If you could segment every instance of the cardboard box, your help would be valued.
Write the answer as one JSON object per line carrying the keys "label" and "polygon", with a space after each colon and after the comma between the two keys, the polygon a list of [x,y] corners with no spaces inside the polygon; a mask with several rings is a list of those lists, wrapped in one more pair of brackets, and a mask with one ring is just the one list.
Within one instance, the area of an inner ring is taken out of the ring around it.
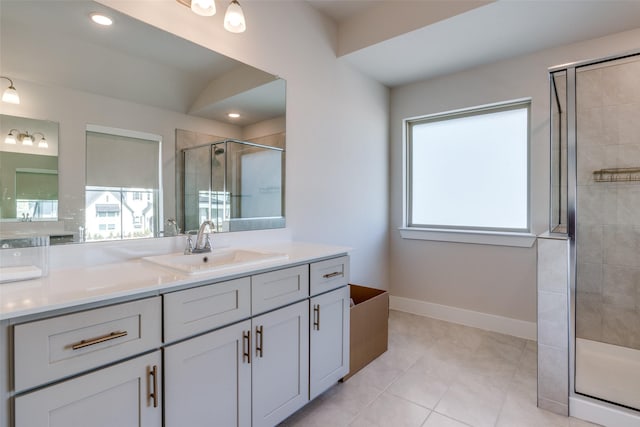
{"label": "cardboard box", "polygon": [[350,284],[350,293],[355,305],[350,308],[350,372],[343,378],[343,382],[386,351],[388,343],[388,328],[389,298],[388,291]]}

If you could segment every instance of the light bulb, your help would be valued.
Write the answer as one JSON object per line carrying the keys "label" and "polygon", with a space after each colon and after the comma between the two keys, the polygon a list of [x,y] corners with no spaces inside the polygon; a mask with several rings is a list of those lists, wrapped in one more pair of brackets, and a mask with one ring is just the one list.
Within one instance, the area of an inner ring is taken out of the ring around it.
{"label": "light bulb", "polygon": [[102,26],[110,26],[113,24],[113,20],[109,17],[100,13],[91,13],[90,16],[91,20],[95,23]]}
{"label": "light bulb", "polygon": [[246,24],[244,15],[241,7],[237,0],[233,0],[229,5],[226,12],[224,22],[224,28],[228,31],[234,33],[243,33],[246,29]]}
{"label": "light bulb", "polygon": [[40,148],[49,148],[47,140],[44,138],[43,138],[39,141],[38,146]]}
{"label": "light bulb", "polygon": [[2,99],[3,102],[14,104],[18,104],[20,103],[20,99],[17,91],[13,85],[11,85],[3,92]]}
{"label": "light bulb", "polygon": [[15,135],[9,134],[6,137],[4,142],[7,144],[11,144],[15,145],[16,144],[16,140],[14,136]]}
{"label": "light bulb", "polygon": [[215,2],[214,0],[191,0],[191,10],[195,13],[201,16],[211,16],[215,15],[216,11]]}
{"label": "light bulb", "polygon": [[32,146],[33,144],[33,140],[32,136],[27,134],[28,135],[23,136],[22,140],[22,144],[25,146]]}
{"label": "light bulb", "polygon": [[240,114],[236,113],[228,113],[228,117],[231,118],[239,118],[240,116]]}

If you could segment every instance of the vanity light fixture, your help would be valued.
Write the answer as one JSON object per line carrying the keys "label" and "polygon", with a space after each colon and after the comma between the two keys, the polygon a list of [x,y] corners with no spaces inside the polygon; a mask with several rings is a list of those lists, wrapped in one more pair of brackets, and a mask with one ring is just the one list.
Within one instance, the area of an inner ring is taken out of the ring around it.
{"label": "vanity light fixture", "polygon": [[99,25],[104,26],[110,26],[113,24],[113,20],[109,17],[108,16],[101,13],[95,12],[90,14],[90,17],[93,22]]}
{"label": "vanity light fixture", "polygon": [[240,116],[240,114],[236,113],[229,113],[226,115],[230,118],[239,118]]}
{"label": "vanity light fixture", "polygon": [[19,141],[24,146],[33,146],[35,140],[35,136],[37,135],[41,136],[38,142],[38,148],[43,148],[45,149],[49,147],[48,142],[45,136],[42,132],[36,132],[31,134],[27,131],[23,132],[17,129],[11,129],[6,137],[4,143],[14,145]]}
{"label": "vanity light fixture", "polygon": [[2,101],[7,103],[16,104],[20,104],[20,99],[18,93],[14,86],[13,81],[9,78],[4,76],[0,76],[1,79],[5,79],[9,81],[9,88],[5,89],[2,95]]}
{"label": "vanity light fixture", "polygon": [[[246,29],[246,21],[241,6],[237,0],[232,0],[227,8],[224,19],[224,28],[228,31],[234,33],[243,33]],[[201,16],[213,16],[216,12],[215,0],[175,0],[179,3],[191,9],[195,13]]]}
{"label": "vanity light fixture", "polygon": [[5,141],[3,141],[7,144],[15,145],[17,143],[16,138],[16,136],[12,133],[17,132],[19,135],[19,131],[16,129],[11,129],[7,136],[5,137]]}
{"label": "vanity light fixture", "polygon": [[241,6],[237,0],[232,0],[228,7],[225,15],[224,24],[224,28],[228,31],[234,33],[243,33],[246,29],[246,23],[244,15]]}
{"label": "vanity light fixture", "polygon": [[201,16],[211,16],[215,15],[216,11],[215,0],[191,0],[190,9],[195,13]]}

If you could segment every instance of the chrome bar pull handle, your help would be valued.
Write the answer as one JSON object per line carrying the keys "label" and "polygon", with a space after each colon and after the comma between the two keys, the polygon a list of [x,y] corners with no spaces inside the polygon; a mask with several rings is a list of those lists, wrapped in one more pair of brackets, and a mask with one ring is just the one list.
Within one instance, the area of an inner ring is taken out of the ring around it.
{"label": "chrome bar pull handle", "polygon": [[250,342],[251,344],[250,335],[250,330],[243,332],[243,360],[245,360],[249,365],[251,362],[251,357]]}
{"label": "chrome bar pull handle", "polygon": [[149,393],[149,397],[153,402],[153,407],[156,408],[158,407],[158,378],[157,365],[154,365],[149,371],[149,376],[153,377],[152,381],[151,383],[153,387],[153,391]]}
{"label": "chrome bar pull handle", "polygon": [[256,328],[256,356],[263,358],[263,326],[261,325],[257,327]]}
{"label": "chrome bar pull handle", "polygon": [[320,330],[320,306],[319,304],[315,304],[314,307],[314,320],[313,325],[316,330]]}
{"label": "chrome bar pull handle", "polygon": [[75,344],[71,345],[72,350],[76,350],[108,341],[129,335],[127,331],[118,331],[116,332],[112,332],[109,334],[91,339],[87,340],[83,340]]}
{"label": "chrome bar pull handle", "polygon": [[323,278],[327,279],[332,278],[338,276],[342,276],[343,274],[343,273],[339,271],[334,271],[336,272],[328,273],[323,275]]}

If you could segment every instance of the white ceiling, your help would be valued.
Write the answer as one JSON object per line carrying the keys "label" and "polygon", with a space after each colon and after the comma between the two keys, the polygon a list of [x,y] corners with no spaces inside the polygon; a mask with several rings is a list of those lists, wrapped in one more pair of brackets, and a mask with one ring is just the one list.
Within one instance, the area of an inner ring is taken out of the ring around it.
{"label": "white ceiling", "polygon": [[[341,57],[363,72],[389,87],[393,87],[446,74],[560,45],[586,40],[640,27],[640,0],[499,0],[494,2],[352,52]],[[352,1],[308,0],[311,5],[334,20],[339,27],[339,32],[360,14],[367,12],[383,3],[394,3],[397,8],[410,7],[411,3],[400,0],[370,1],[364,0]]]}

